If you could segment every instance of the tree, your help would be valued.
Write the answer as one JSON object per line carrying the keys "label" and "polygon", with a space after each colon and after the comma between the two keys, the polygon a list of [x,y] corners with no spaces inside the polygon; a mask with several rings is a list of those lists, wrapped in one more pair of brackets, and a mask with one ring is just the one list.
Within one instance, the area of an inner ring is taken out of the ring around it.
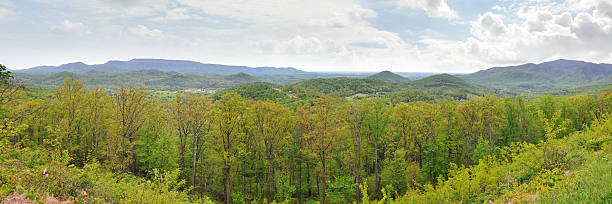
{"label": "tree", "polygon": [[166,113],[165,107],[162,106],[160,100],[151,99],[148,108],[145,122],[139,131],[138,136],[134,144],[134,151],[135,151],[138,163],[138,169],[148,177],[155,176],[153,173],[157,171],[168,172],[174,171],[177,167],[178,161],[176,138],[169,127],[171,127],[171,122]]}
{"label": "tree", "polygon": [[223,172],[225,187],[225,203],[231,203],[231,169],[237,158],[238,158],[245,153],[245,147],[243,141],[245,137],[245,133],[241,128],[244,121],[243,117],[244,117],[247,110],[246,104],[238,94],[232,92],[222,96],[220,100],[215,101],[214,106],[214,120],[213,124],[214,132],[213,136],[215,140],[218,153],[222,155],[223,165]]}
{"label": "tree", "polygon": [[77,128],[76,129],[77,124],[81,119],[79,115],[83,109],[83,102],[85,90],[83,87],[83,83],[79,81],[72,78],[66,78],[59,86],[56,90],[56,94],[55,95],[59,102],[59,108],[62,109],[62,116],[59,131],[62,133],[59,133],[60,137],[67,142],[67,149],[70,154],[72,150],[72,143],[74,139],[78,140],[80,135],[76,132]]}
{"label": "tree", "polygon": [[361,157],[361,138],[366,120],[366,111],[362,101],[351,101],[346,103],[345,112],[344,122],[347,124],[353,135],[354,140],[355,158],[355,164],[356,168],[355,172],[356,178],[355,177],[356,189],[356,199],[359,204],[361,201],[361,191],[360,186],[362,182]]}
{"label": "tree", "polygon": [[12,102],[21,96],[20,89],[21,89],[19,85],[10,82],[10,80],[14,78],[4,65],[0,64],[0,108],[5,105],[11,102]]}
{"label": "tree", "polygon": [[[279,104],[267,101],[257,101],[252,104],[250,109],[252,114],[251,118],[254,123],[254,128],[253,132],[255,136],[256,141],[258,141],[260,146],[263,146],[265,156],[267,161],[268,171],[268,179],[267,192],[270,192],[270,183],[274,188],[274,194],[278,193],[278,188],[276,180],[277,160],[278,153],[283,149],[289,140],[290,120],[290,115],[287,109]],[[268,198],[272,198],[275,196],[268,196]]]}
{"label": "tree", "polygon": [[195,186],[195,177],[198,157],[197,156],[198,152],[203,150],[201,145],[200,145],[202,138],[210,128],[212,120],[211,118],[212,104],[208,99],[203,96],[192,94],[182,95],[184,94],[178,94],[171,105],[172,117],[176,125],[179,134],[180,146],[180,166],[183,171],[186,171],[185,157],[187,142],[190,137],[193,145],[192,154],[191,174],[190,178],[192,186]]}
{"label": "tree", "polygon": [[321,162],[322,168],[322,180],[321,199],[322,203],[326,203],[327,168],[326,170],[326,159],[337,139],[337,136],[341,126],[341,122],[335,113],[340,98],[337,95],[327,94],[313,101],[312,113],[313,125],[313,130],[306,136],[311,146],[311,149]]}
{"label": "tree", "polygon": [[86,119],[86,123],[85,127],[84,127],[91,136],[91,143],[90,143],[93,148],[93,154],[98,156],[99,146],[100,141],[105,139],[101,137],[105,137],[109,134],[108,129],[109,122],[111,118],[112,104],[112,98],[107,94],[105,89],[97,87],[85,93],[84,102],[84,110]]}
{"label": "tree", "polygon": [[[296,164],[298,172],[297,174],[298,182],[298,186],[296,190],[298,197],[298,203],[302,204],[302,165],[304,158],[304,151],[306,151],[304,144],[305,136],[309,134],[312,129],[312,118],[307,105],[298,105],[296,109],[295,118],[294,134],[293,135],[294,151],[296,158]],[[311,169],[307,169],[307,174],[309,170]],[[309,180],[306,181],[309,183]],[[307,187],[310,189],[310,186]]]}
{"label": "tree", "polygon": [[[123,87],[114,91],[114,98],[117,105],[117,117],[119,132],[119,134],[122,138],[122,151],[121,162],[123,170],[129,165],[131,171],[136,173],[135,153],[133,147],[138,133],[146,120],[146,112],[150,102],[146,99],[147,93],[143,87],[137,88],[126,86]],[[127,166],[125,162],[126,158],[129,161]]]}
{"label": "tree", "polygon": [[390,111],[389,107],[384,99],[378,98],[373,99],[365,99],[364,104],[364,109],[366,110],[365,117],[365,127],[368,135],[370,139],[374,145],[374,156],[375,162],[374,167],[376,184],[375,188],[377,193],[380,189],[379,164],[379,160],[380,154],[379,150],[381,146],[380,145],[385,142],[390,122]]}
{"label": "tree", "polygon": [[499,98],[489,95],[485,97],[472,99],[459,105],[457,109],[462,118],[460,124],[462,133],[465,138],[463,156],[468,165],[472,164],[472,152],[475,145],[480,137],[487,139],[489,147],[489,152],[492,152],[494,147],[501,124],[503,124],[503,104]]}

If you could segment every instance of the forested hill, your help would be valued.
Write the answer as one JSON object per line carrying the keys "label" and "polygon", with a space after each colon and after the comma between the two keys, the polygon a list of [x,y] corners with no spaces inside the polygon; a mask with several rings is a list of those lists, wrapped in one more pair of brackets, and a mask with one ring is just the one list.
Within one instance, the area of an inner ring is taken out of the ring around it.
{"label": "forested hill", "polygon": [[402,76],[389,71],[383,71],[376,74],[367,77],[370,78],[374,78],[396,83],[400,83],[409,82],[410,80]]}
{"label": "forested hill", "polygon": [[90,65],[80,62],[70,63],[57,66],[42,66],[13,71],[19,73],[19,72],[31,74],[50,74],[62,72],[69,72],[81,74],[94,74],[107,73],[130,72],[144,70],[157,70],[169,72],[174,72],[186,74],[209,75],[228,75],[242,73],[253,75],[296,75],[309,73],[293,68],[259,67],[235,66],[215,64],[206,64],[194,61],[180,60],[152,59],[134,59],[127,61],[121,61],[115,60],[109,61],[103,64],[98,64]]}
{"label": "forested hill", "polygon": [[410,84],[420,89],[428,91],[430,94],[438,96],[442,95],[445,96],[449,96],[453,99],[458,100],[463,100],[477,96],[483,96],[487,93],[494,93],[494,90],[488,89],[487,88],[474,85],[462,79],[452,75],[448,74],[441,74],[437,75],[431,76],[425,78],[413,81]]}
{"label": "forested hill", "polygon": [[588,62],[568,60],[558,60],[537,64],[530,63],[517,66],[501,67],[496,67],[463,76],[464,80],[491,88],[499,88],[532,91],[539,91],[556,90],[572,88],[589,85],[612,84],[612,64],[599,64]]}
{"label": "forested hill", "polygon": [[305,80],[297,83],[294,85],[299,86],[322,93],[337,93],[344,97],[353,95],[358,94],[373,94],[387,92],[391,92],[399,89],[400,88],[399,84],[375,78],[358,78],[340,77],[338,78],[324,78]]}
{"label": "forested hill", "polygon": [[80,74],[69,72],[62,72],[46,75],[33,75],[22,73],[14,73],[16,79],[20,84],[50,89],[54,89],[66,78],[73,78],[85,82],[87,88],[99,87],[109,89],[116,89],[126,84],[130,84],[140,86],[145,86],[150,89],[175,91],[189,89],[216,89],[227,88],[247,84],[264,83],[264,80],[258,78],[258,77],[242,73],[224,76],[214,75],[203,76],[190,74],[183,74],[175,72],[167,72],[156,70],[142,70],[132,72],[114,73]]}
{"label": "forested hill", "polygon": [[324,78],[305,80],[294,84],[284,85],[259,84],[257,85],[244,85],[219,91],[214,97],[217,98],[222,94],[231,92],[235,92],[246,98],[255,99],[267,99],[279,102],[283,104],[290,104],[294,102],[318,97],[324,94],[335,93],[342,97],[352,99],[379,97],[384,97],[388,99],[393,103],[404,102],[442,100],[466,100],[474,97],[483,96],[487,94],[497,94],[500,96],[509,96],[507,94],[471,84],[460,78],[447,74],[440,74],[413,81],[407,81],[399,83],[392,82],[377,78],[368,77],[364,78],[347,77],[329,78]]}

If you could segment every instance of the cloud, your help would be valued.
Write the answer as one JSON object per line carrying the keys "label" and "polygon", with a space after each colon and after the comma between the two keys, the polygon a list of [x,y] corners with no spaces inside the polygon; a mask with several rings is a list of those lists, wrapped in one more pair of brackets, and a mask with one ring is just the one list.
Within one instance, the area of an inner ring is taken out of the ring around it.
{"label": "cloud", "polygon": [[7,0],[0,0],[0,6],[4,6],[8,7],[13,6],[13,3],[11,1]]}
{"label": "cloud", "polygon": [[478,20],[473,23],[470,31],[473,36],[482,39],[496,39],[505,34],[507,29],[505,25],[502,20],[502,16],[488,12],[480,16]]}
{"label": "cloud", "polygon": [[144,17],[157,15],[166,12],[173,1],[171,0],[32,0],[34,1],[43,4],[47,7],[54,8],[64,11],[68,11],[73,14],[80,14],[82,17],[90,19],[91,18],[97,20],[96,21],[120,18],[137,17]]}
{"label": "cloud", "polygon": [[596,15],[606,16],[604,17],[612,18],[612,2],[602,1],[597,5],[595,12]]}
{"label": "cloud", "polygon": [[4,8],[0,8],[0,21],[2,21],[10,16],[14,15],[15,13],[14,11]]}
{"label": "cloud", "polygon": [[203,19],[203,17],[195,14],[190,14],[188,13],[188,9],[184,8],[177,8],[167,11],[165,16],[156,17],[150,19],[151,21],[160,22],[176,21],[192,19]]}
{"label": "cloud", "polygon": [[154,38],[156,39],[160,39],[164,38],[164,34],[160,30],[156,29],[150,29],[147,27],[143,25],[137,25],[134,27],[132,27],[128,29],[130,33],[131,33],[138,36]]}
{"label": "cloud", "polygon": [[[433,67],[451,66],[455,63],[463,67],[457,70],[476,70],[501,65],[508,65],[531,62],[538,62],[563,58],[602,62],[612,62],[612,47],[608,46],[608,42],[612,42],[612,21],[606,13],[608,9],[606,3],[590,3],[591,7],[583,6],[579,9],[567,7],[579,5],[571,2],[552,6],[548,4],[541,6],[528,6],[518,9],[514,17],[487,12],[479,16],[471,25],[470,33],[473,35],[464,41],[448,41],[432,38],[421,40],[426,46],[423,51],[425,58],[434,59],[451,58],[441,61],[434,61]],[[504,19],[512,19],[505,23]]]}
{"label": "cloud", "polygon": [[90,34],[92,33],[90,29],[86,27],[83,23],[79,22],[73,22],[69,20],[65,20],[59,25],[53,26],[52,25],[51,30],[66,34],[81,35],[85,35]]}
{"label": "cloud", "polygon": [[404,7],[418,9],[422,9],[426,12],[428,16],[432,17],[439,18],[453,19],[458,17],[457,12],[451,9],[445,1],[446,0],[396,0],[399,7]]}

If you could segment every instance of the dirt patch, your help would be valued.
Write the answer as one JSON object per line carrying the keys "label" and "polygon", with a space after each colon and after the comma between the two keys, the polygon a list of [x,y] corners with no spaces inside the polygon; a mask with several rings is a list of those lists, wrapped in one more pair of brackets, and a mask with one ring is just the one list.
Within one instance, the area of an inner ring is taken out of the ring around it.
{"label": "dirt patch", "polygon": [[[38,204],[39,202],[37,201],[28,199],[25,195],[21,195],[15,192],[9,195],[3,200],[0,203],[1,204]],[[60,201],[57,199],[53,197],[44,197],[46,198],[39,200],[43,203],[52,204],[69,204],[72,202],[68,201]]]}

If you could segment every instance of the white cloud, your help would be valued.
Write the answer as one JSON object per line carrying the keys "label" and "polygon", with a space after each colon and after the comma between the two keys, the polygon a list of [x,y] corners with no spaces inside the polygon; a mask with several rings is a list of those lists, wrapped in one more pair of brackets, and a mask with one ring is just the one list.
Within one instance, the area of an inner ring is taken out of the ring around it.
{"label": "white cloud", "polygon": [[[458,70],[473,71],[493,66],[552,60],[560,58],[575,59],[600,62],[612,62],[612,47],[608,45],[612,40],[612,20],[605,14],[608,8],[606,4],[594,2],[579,4],[572,2],[557,5],[545,4],[541,6],[531,6],[519,8],[515,18],[504,23],[504,19],[512,17],[487,12],[479,16],[477,20],[471,23],[471,30],[472,37],[464,41],[447,41],[435,39],[425,39],[420,42],[428,46],[423,50],[425,56],[431,59],[446,59],[441,61],[432,61],[435,67],[451,66],[455,63],[461,66]],[[575,7],[569,9],[570,5],[576,6],[581,5],[581,10],[577,11]]]}
{"label": "white cloud", "polygon": [[430,17],[440,18],[453,19],[458,17],[457,13],[449,7],[445,0],[396,0],[399,7],[403,7],[419,9],[423,9]]}
{"label": "white cloud", "polygon": [[503,12],[507,11],[507,8],[505,7],[503,7],[499,5],[496,5],[491,8],[496,11]]}
{"label": "white cloud", "polygon": [[85,35],[90,34],[92,33],[90,29],[86,27],[83,23],[79,22],[73,22],[69,20],[64,20],[60,25],[52,26],[51,29],[52,30],[66,34],[79,35]]}
{"label": "white cloud", "polygon": [[597,5],[597,7],[594,14],[604,16],[612,19],[612,2],[602,1]]}
{"label": "white cloud", "polygon": [[7,0],[0,0],[0,6],[4,6],[8,7],[13,6],[13,3],[11,1]]}
{"label": "white cloud", "polygon": [[[29,47],[21,45],[32,41],[32,47],[47,43],[47,53],[54,49],[50,44],[62,44],[74,42],[74,52],[57,54],[70,57],[77,55],[94,58],[103,62],[110,59],[127,59],[137,57],[181,58],[213,63],[248,65],[253,66],[292,66],[308,70],[374,71],[384,69],[399,71],[429,71],[464,72],[496,66],[563,58],[590,60],[600,62],[612,62],[612,47],[607,45],[612,41],[612,0],[570,0],[560,3],[553,1],[512,1],[511,5],[507,5],[509,0],[502,1],[503,6],[495,6],[472,19],[463,16],[459,25],[457,12],[449,7],[446,0],[386,0],[389,4],[384,6],[410,8],[422,10],[429,16],[434,18],[455,19],[450,23],[462,30],[467,37],[462,40],[448,40],[450,35],[461,31],[447,31],[439,25],[430,27],[406,27],[404,33],[395,33],[384,29],[385,25],[374,25],[382,20],[390,20],[386,10],[375,7],[369,8],[370,3],[358,0],[149,0],[31,0],[37,2],[44,2],[45,12],[44,17],[53,16],[54,20],[44,21],[26,15],[31,14],[20,10],[20,17],[26,22],[31,21],[60,33],[70,33],[88,36],[80,41],[74,41],[74,36],[30,32],[28,37],[22,37],[16,32],[0,33],[0,39],[16,39],[9,42],[15,47]],[[0,53],[6,58],[20,57],[12,53]],[[2,20],[2,4],[10,1],[0,0],[0,20]],[[63,22],[51,27],[45,22]],[[11,5],[5,8],[14,15]],[[407,39],[421,39],[415,42]],[[473,15],[466,11],[465,16]],[[14,1],[17,6],[22,2]]]}
{"label": "white cloud", "polygon": [[502,20],[502,16],[488,12],[478,18],[479,19],[472,24],[471,32],[473,36],[477,37],[477,38],[486,40],[493,39],[493,40],[498,38],[506,33],[506,27]]}
{"label": "white cloud", "polygon": [[192,19],[203,19],[203,17],[195,14],[190,14],[188,13],[188,9],[184,8],[176,8],[166,12],[165,16],[156,17],[150,19],[151,21],[160,22],[176,21]]}
{"label": "white cloud", "polygon": [[138,36],[149,37],[153,38],[160,39],[164,38],[164,34],[160,30],[156,29],[150,29],[147,27],[143,25],[137,25],[137,26],[129,28],[128,30],[133,34]]}
{"label": "white cloud", "polygon": [[168,10],[168,6],[172,4],[172,0],[32,0],[44,4],[49,7],[55,7],[64,10],[69,10],[73,13],[81,14],[80,16],[87,18],[93,18],[97,20],[104,20],[118,18],[132,17],[153,16],[164,12]]}
{"label": "white cloud", "polygon": [[15,12],[11,10],[4,8],[0,8],[0,21],[2,21],[10,16],[15,14]]}

